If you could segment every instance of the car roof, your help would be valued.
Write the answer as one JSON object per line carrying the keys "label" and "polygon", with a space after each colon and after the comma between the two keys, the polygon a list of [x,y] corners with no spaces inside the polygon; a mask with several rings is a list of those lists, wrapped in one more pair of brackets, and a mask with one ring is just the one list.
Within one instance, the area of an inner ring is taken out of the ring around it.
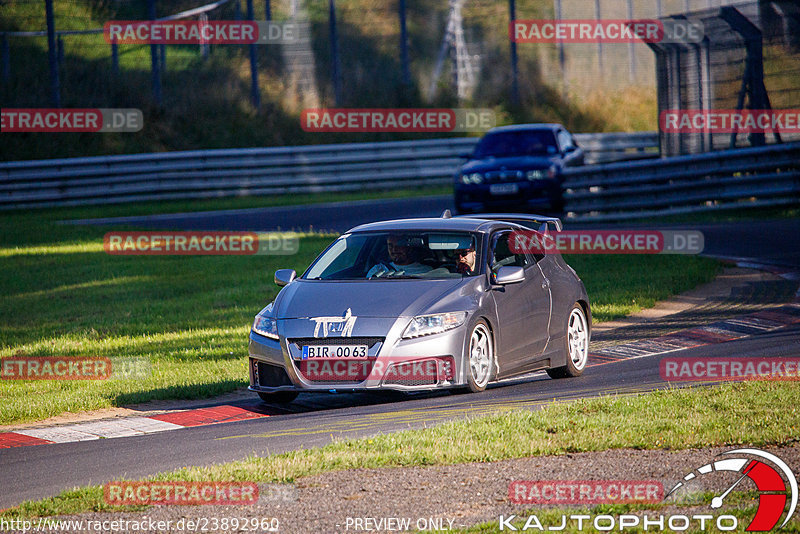
{"label": "car roof", "polygon": [[495,227],[509,226],[506,223],[475,218],[460,217],[456,218],[420,218],[389,220],[363,224],[350,229],[347,233],[369,231],[396,231],[400,230],[419,231],[490,231]]}
{"label": "car roof", "polygon": [[512,214],[485,214],[484,218],[481,214],[453,217],[447,215],[440,217],[401,219],[382,221],[364,224],[351,229],[346,233],[370,231],[401,231],[405,230],[412,231],[466,231],[489,232],[499,228],[516,228],[529,229],[531,220],[536,218],[536,223],[548,221],[555,224],[558,230],[561,231],[561,221],[557,218],[528,214]]}
{"label": "car roof", "polygon": [[554,123],[530,123],[526,124],[519,124],[504,126],[493,128],[486,133],[489,134],[507,132],[542,130],[550,130],[554,131],[560,129],[565,129],[562,124]]}

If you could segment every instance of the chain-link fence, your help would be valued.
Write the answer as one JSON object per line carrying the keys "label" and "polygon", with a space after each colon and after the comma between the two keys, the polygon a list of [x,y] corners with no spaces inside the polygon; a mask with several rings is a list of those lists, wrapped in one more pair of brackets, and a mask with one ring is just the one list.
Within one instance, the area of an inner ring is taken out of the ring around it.
{"label": "chain-link fence", "polygon": [[[793,0],[755,1],[720,8],[708,9],[687,14],[688,19],[698,21],[703,28],[705,39],[693,44],[653,44],[657,62],[659,110],[696,110],[704,112],[755,110],[765,111],[797,108],[800,101],[800,6]],[[703,128],[690,132],[661,131],[662,154],[669,155],[692,153],[798,139],[796,135],[769,128],[764,132],[740,131],[720,131],[704,123]]]}

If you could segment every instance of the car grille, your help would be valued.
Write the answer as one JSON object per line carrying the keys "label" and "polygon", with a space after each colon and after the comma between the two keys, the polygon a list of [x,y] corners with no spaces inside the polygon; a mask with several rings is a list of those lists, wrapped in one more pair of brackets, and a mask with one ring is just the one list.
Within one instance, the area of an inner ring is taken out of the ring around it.
{"label": "car grille", "polygon": [[525,174],[523,171],[513,170],[505,170],[501,171],[489,171],[484,174],[484,179],[488,182],[492,183],[497,182],[519,181],[525,178]]}
{"label": "car grille", "polygon": [[269,364],[252,358],[250,360],[251,364],[252,382],[254,385],[268,387],[291,386],[292,383],[288,375],[283,367]]}
{"label": "car grille", "polygon": [[365,359],[316,359],[297,361],[293,362],[299,375],[308,382],[317,383],[325,383],[334,385],[359,384],[368,378],[374,366],[375,358]]}
{"label": "car grille", "polygon": [[452,357],[441,357],[432,359],[420,360],[393,365],[387,372],[386,376],[383,382],[384,385],[416,386],[431,385],[436,385],[441,377],[444,380],[453,380],[453,367],[454,363]]}

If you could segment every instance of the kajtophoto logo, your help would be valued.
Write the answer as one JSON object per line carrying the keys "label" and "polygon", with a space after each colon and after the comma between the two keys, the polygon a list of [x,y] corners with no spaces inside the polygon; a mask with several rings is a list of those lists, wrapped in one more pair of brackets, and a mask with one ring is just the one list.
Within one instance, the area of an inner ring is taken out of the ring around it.
{"label": "kajtophoto logo", "polygon": [[[726,498],[735,490],[758,492],[757,508],[744,531],[762,532],[785,527],[796,512],[798,501],[798,482],[793,472],[782,459],[771,453],[756,448],[741,448],[720,453],[715,461],[698,467],[687,474],[664,496],[664,500],[673,497],[672,504],[681,505],[673,499],[677,492],[691,487],[693,492],[705,493],[702,482],[715,482],[726,489],[711,499],[710,508],[714,511],[722,508]],[[571,531],[590,529],[601,531],[703,531],[715,529],[721,531],[736,531],[739,527],[739,517],[731,514],[709,514],[701,512],[690,514],[636,513],[564,514],[553,524],[544,523],[535,513],[522,518],[516,515],[500,515],[498,521],[499,531],[563,531],[569,525]],[[577,481],[544,481],[536,482],[514,481],[509,487],[509,501],[521,504],[576,504],[654,502],[652,496],[664,494],[661,485],[652,481]],[[626,483],[631,485],[626,495],[621,489]],[[518,526],[524,520],[524,526]]]}
{"label": "kajtophoto logo", "polygon": [[[757,511],[745,530],[753,532],[768,531],[774,529],[783,516],[783,521],[778,528],[783,528],[795,513],[798,501],[798,484],[795,475],[786,463],[777,456],[759,449],[743,448],[725,452],[718,455],[726,457],[699,467],[686,475],[670,490],[665,499],[672,495],[685,486],[688,482],[716,476],[720,473],[737,473],[737,479],[722,493],[711,500],[711,509],[719,509],[728,495],[748,478],[755,486],[759,494]],[[786,511],[787,500],[790,505]]]}

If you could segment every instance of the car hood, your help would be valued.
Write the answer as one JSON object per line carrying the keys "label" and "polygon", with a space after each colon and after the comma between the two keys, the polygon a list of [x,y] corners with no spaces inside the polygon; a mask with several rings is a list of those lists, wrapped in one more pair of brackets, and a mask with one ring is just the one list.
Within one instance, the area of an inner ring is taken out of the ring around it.
{"label": "car hood", "polygon": [[467,282],[467,279],[448,279],[444,280],[329,281],[309,280],[296,280],[283,289],[276,300],[273,313],[280,319],[323,317],[341,317],[349,310],[353,316],[386,318],[409,317],[419,314],[446,293]]}
{"label": "car hood", "polygon": [[500,170],[504,167],[509,170],[526,170],[547,169],[556,162],[557,158],[552,158],[544,156],[522,156],[518,157],[491,158],[471,160],[464,164],[461,169],[461,173],[482,172]]}

